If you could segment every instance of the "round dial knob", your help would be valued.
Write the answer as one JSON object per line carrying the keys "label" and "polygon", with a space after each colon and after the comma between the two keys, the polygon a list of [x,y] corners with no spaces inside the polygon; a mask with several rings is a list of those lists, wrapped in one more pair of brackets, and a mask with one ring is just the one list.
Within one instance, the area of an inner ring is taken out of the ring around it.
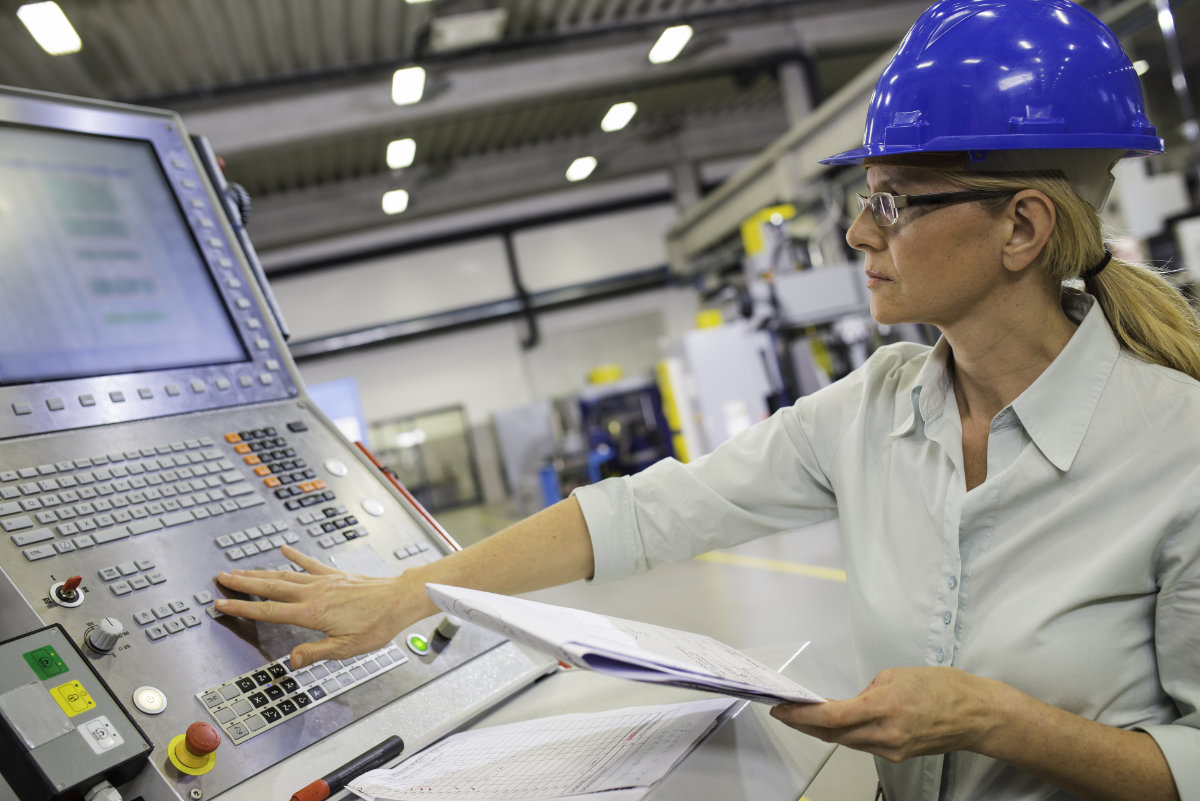
{"label": "round dial knob", "polygon": [[86,640],[88,646],[99,652],[106,653],[112,650],[125,630],[124,625],[114,617],[105,617],[87,633]]}

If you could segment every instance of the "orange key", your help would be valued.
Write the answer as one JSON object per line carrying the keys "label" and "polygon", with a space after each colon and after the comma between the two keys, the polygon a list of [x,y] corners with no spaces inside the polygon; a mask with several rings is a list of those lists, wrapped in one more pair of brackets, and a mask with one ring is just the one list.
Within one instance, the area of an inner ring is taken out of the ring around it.
{"label": "orange key", "polygon": [[235,452],[242,454],[251,453],[251,446],[248,444],[243,442],[235,445],[234,448]]}
{"label": "orange key", "polygon": [[242,441],[240,435],[236,433],[227,433],[225,436],[225,440],[229,443],[238,443]]}
{"label": "orange key", "polygon": [[281,486],[282,483],[280,479],[274,476],[271,476],[264,479],[264,484],[268,487],[273,488]]}
{"label": "orange key", "polygon": [[261,464],[254,468],[254,473],[259,476],[265,476],[270,475],[271,471],[270,467],[266,465]]}
{"label": "orange key", "polygon": [[246,464],[251,465],[256,465],[261,463],[260,457],[256,454],[250,454],[243,457]]}

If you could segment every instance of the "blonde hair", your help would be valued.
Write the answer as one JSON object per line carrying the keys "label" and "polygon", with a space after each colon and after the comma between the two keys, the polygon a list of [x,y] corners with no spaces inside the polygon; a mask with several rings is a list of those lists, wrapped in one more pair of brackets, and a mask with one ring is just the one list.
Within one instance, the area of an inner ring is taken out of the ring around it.
{"label": "blonde hair", "polygon": [[1085,273],[1101,263],[1107,248],[1099,215],[1060,173],[1053,171],[1002,173],[979,173],[947,170],[942,172],[949,181],[965,189],[1000,189],[1016,191],[1026,188],[1036,189],[1046,194],[1054,204],[1056,212],[1055,228],[1039,258],[1039,265],[1050,278],[1062,284],[1074,280],[1083,281],[1086,290],[1095,297],[1122,346],[1141,359],[1177,370],[1200,380],[1200,318],[1177,288],[1152,268],[1113,257],[1097,275],[1085,277]]}

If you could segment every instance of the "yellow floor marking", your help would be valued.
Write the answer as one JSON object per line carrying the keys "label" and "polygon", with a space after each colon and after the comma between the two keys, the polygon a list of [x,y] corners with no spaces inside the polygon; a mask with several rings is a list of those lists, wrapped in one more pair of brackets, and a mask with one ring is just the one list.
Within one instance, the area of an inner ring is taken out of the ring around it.
{"label": "yellow floor marking", "polygon": [[832,568],[736,554],[723,551],[713,551],[694,557],[698,560],[760,569],[845,583],[847,579],[845,570]]}

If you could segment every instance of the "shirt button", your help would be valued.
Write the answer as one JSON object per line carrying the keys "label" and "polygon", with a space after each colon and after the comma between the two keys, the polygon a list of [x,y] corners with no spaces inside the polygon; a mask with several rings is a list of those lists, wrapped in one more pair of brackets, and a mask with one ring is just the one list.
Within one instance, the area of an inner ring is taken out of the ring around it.
{"label": "shirt button", "polygon": [[956,589],[958,582],[956,576],[950,576],[948,580],[948,585],[951,590]]}
{"label": "shirt button", "polygon": [[936,653],[936,661],[939,663],[943,663],[945,659],[945,652],[943,648],[939,648]]}
{"label": "shirt button", "polygon": [[950,624],[952,620],[952,612],[946,611],[943,615],[943,620],[946,625]]}

